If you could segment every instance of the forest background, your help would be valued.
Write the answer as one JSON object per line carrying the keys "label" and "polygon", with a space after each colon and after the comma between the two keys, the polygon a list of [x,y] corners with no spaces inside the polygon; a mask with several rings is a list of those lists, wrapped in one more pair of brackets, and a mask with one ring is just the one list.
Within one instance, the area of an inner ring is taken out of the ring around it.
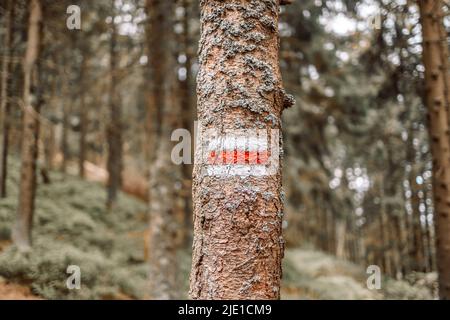
{"label": "forest background", "polygon": [[[0,0],[1,115],[0,120],[0,298],[93,299],[187,298],[193,234],[192,165],[171,162],[171,155],[179,140],[170,136],[177,129],[186,128],[193,138],[197,109],[196,79],[201,63],[198,58],[203,1],[102,0],[94,1]],[[279,195],[284,201],[282,228],[286,250],[280,297],[299,299],[427,299],[450,298],[449,268],[438,270],[450,257],[436,260],[438,231],[449,230],[448,218],[436,229],[436,194],[433,190],[433,142],[437,140],[432,108],[449,108],[448,51],[449,5],[446,1],[374,0],[304,0],[281,6],[278,24],[280,68],[285,89],[297,102],[282,115],[283,149],[283,190]],[[430,105],[430,82],[439,75],[426,76],[423,29],[427,19],[439,26],[431,36],[429,60],[439,59],[445,103]],[[380,290],[370,290],[366,282],[371,273],[369,266],[377,266],[383,276]],[[67,280],[78,266],[81,273],[81,289],[71,288]],[[450,235],[447,231],[438,244],[448,250]],[[248,201],[252,194],[236,194],[236,200]]]}

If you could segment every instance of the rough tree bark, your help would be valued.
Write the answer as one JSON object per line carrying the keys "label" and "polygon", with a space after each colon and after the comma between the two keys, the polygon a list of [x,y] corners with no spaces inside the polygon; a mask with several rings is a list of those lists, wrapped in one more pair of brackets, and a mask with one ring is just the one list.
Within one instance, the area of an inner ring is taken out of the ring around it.
{"label": "rough tree bark", "polygon": [[[278,299],[280,295],[281,264],[284,248],[281,227],[283,212],[283,198],[280,165],[274,174],[241,176],[237,175],[210,175],[202,160],[201,142],[196,147],[193,181],[194,225],[193,258],[190,280],[190,296],[194,299]],[[260,130],[281,129],[281,112],[293,104],[293,97],[286,94],[283,88],[279,66],[279,41],[278,36],[279,0],[233,0],[227,1],[211,0],[200,2],[201,16],[201,37],[199,46],[200,66],[197,82],[199,132],[213,129],[223,133],[236,129]],[[275,146],[281,149],[281,135]]]}
{"label": "rough tree bark", "polygon": [[448,77],[448,55],[446,47],[447,43],[441,36],[442,20],[443,16],[442,1],[438,0],[418,0],[422,26],[423,48],[423,58],[425,69],[425,102],[428,108],[429,126],[433,164],[433,187],[435,215],[437,266],[439,277],[439,295],[441,299],[450,299],[450,180],[450,135],[448,117],[449,108],[448,91],[446,84]]}
{"label": "rough tree bark", "polygon": [[180,111],[177,104],[173,103],[173,93],[175,89],[175,63],[171,49],[169,45],[173,40],[172,17],[174,13],[174,5],[172,1],[158,0],[147,0],[146,6],[149,22],[149,37],[150,55],[149,59],[152,82],[150,97],[149,114],[154,115],[156,110],[156,128],[152,132],[156,141],[150,167],[149,192],[149,236],[150,294],[153,299],[168,299],[177,298],[176,281],[177,270],[176,265],[176,254],[177,248],[175,239],[179,226],[175,218],[181,208],[178,201],[178,194],[182,179],[180,167],[174,164],[171,159],[171,143],[170,139],[172,131],[180,127],[179,119]]}
{"label": "rough tree bark", "polygon": [[107,208],[113,208],[117,200],[118,193],[122,184],[122,129],[120,99],[117,86],[117,44],[117,31],[114,22],[111,22],[111,29],[110,52],[110,84],[109,91],[110,123],[109,123],[107,135],[108,139],[108,155],[107,168],[108,172],[107,195]]}
{"label": "rough tree bark", "polygon": [[11,68],[13,29],[14,5],[13,0],[7,0],[5,9],[6,13],[4,17],[5,29],[4,44],[1,79],[0,112],[0,130],[2,130],[2,136],[0,154],[0,198],[6,197],[7,160],[8,158],[9,136],[9,130],[10,126],[9,122],[10,110],[10,103],[9,98],[11,95],[11,82],[12,78],[11,73]]}
{"label": "rough tree bark", "polygon": [[24,112],[23,119],[23,132],[22,137],[21,160],[19,195],[18,207],[16,221],[12,236],[14,243],[21,249],[28,249],[31,245],[31,233],[35,199],[36,185],[36,164],[38,148],[39,124],[38,117],[42,96],[42,92],[40,92],[38,62],[41,44],[42,20],[42,12],[40,0],[31,0],[29,3],[30,7],[30,11],[28,30],[28,40],[23,65],[24,78],[23,101]]}

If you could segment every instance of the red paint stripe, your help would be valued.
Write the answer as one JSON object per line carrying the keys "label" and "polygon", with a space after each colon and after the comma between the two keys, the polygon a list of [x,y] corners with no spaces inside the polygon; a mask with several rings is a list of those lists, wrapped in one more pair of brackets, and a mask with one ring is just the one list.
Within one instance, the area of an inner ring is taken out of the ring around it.
{"label": "red paint stripe", "polygon": [[218,153],[215,151],[210,151],[208,158],[208,162],[210,165],[231,164],[241,165],[250,164],[266,164],[268,161],[269,155],[268,151],[247,151],[236,150],[232,151],[222,151]]}

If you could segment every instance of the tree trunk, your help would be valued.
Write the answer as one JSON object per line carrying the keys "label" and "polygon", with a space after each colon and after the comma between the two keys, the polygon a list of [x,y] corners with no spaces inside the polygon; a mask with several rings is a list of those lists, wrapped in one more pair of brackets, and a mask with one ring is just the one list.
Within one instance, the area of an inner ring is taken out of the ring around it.
{"label": "tree trunk", "polygon": [[423,58],[425,69],[425,99],[428,110],[431,147],[433,162],[433,185],[435,216],[437,267],[439,275],[439,295],[441,299],[450,299],[450,181],[450,143],[448,115],[449,106],[448,93],[446,86],[448,56],[445,47],[448,43],[440,38],[443,13],[441,0],[419,0],[423,38]]}
{"label": "tree trunk", "polygon": [[423,272],[425,268],[425,261],[423,253],[424,252],[423,239],[422,234],[423,236],[421,221],[421,215],[420,208],[421,200],[419,196],[420,189],[418,184],[416,182],[417,173],[413,168],[412,175],[410,182],[411,186],[411,199],[412,219],[413,241],[413,246],[414,250],[413,255],[413,259],[414,263],[413,270]]}
{"label": "tree trunk", "polygon": [[[429,218],[428,220],[427,218],[426,228],[426,234],[428,245],[428,254],[427,258],[430,271],[435,271],[436,269],[436,262],[435,257],[436,259],[435,250],[435,245],[434,224],[435,224],[433,215],[431,215],[431,222]],[[426,193],[427,194],[427,198],[432,199],[432,193],[430,188],[426,188],[428,189]],[[428,204],[427,206],[427,212],[429,212],[428,208],[429,206]]]}
{"label": "tree trunk", "polygon": [[157,119],[150,119],[153,124],[148,126],[155,128],[151,132],[156,142],[153,150],[157,151],[153,154],[150,166],[149,197],[149,217],[150,221],[149,234],[150,293],[153,299],[168,299],[177,298],[177,278],[176,255],[177,249],[176,236],[180,227],[177,223],[176,217],[182,209],[179,200],[179,187],[182,181],[181,168],[173,163],[171,159],[171,146],[170,139],[172,131],[179,128],[180,123],[178,119],[180,114],[179,106],[174,101],[173,93],[175,88],[175,62],[172,58],[173,54],[168,44],[173,40],[172,17],[174,13],[174,5],[172,1],[158,0],[147,0],[147,12],[150,25],[148,32],[150,52],[150,70],[152,77],[152,84],[150,96],[149,115],[155,115]]}
{"label": "tree trunk", "polygon": [[[12,235],[14,243],[21,249],[28,249],[31,245],[31,232],[35,198],[36,186],[36,164],[38,148],[39,124],[38,118],[42,95],[40,84],[38,80],[39,74],[38,62],[41,44],[42,16],[41,4],[39,0],[30,0],[30,15],[29,19],[27,47],[23,64],[24,80],[23,102],[24,104],[23,127],[21,154],[21,160],[20,179],[18,208],[16,222]],[[35,106],[31,105],[33,100],[36,101]]]}
{"label": "tree trunk", "polygon": [[85,178],[85,170],[84,165],[86,158],[86,139],[88,122],[88,118],[87,113],[88,111],[86,107],[86,97],[84,81],[87,80],[85,76],[86,72],[87,59],[84,55],[80,68],[80,77],[79,79],[81,91],[80,94],[79,128],[80,132],[79,139],[79,154],[78,161],[79,175],[81,178]]}
{"label": "tree trunk", "polygon": [[[183,53],[185,56],[184,68],[185,68],[186,75],[184,79],[179,79],[179,86],[181,93],[181,107],[183,118],[183,127],[193,133],[194,123],[194,111],[192,105],[192,78],[191,74],[192,52],[190,33],[190,25],[192,1],[188,0],[182,0],[182,5],[184,9],[184,15],[182,19],[183,32],[181,41]],[[191,195],[192,185],[192,165],[188,164],[183,164],[182,172],[183,174],[183,195],[184,209],[183,242],[187,244],[191,243],[192,217],[192,199]]]}
{"label": "tree trunk", "polygon": [[107,135],[108,139],[108,157],[107,168],[108,172],[107,195],[107,208],[113,208],[117,200],[118,193],[122,184],[122,132],[120,98],[118,93],[117,82],[117,31],[113,20],[111,23],[112,32],[111,30],[110,53],[110,89],[109,96],[110,118],[110,122]]}
{"label": "tree trunk", "polygon": [[336,223],[336,245],[335,254],[338,258],[343,259],[345,258],[345,243],[346,225],[345,221],[341,219],[338,219]]}
{"label": "tree trunk", "polygon": [[64,86],[64,96],[69,98],[65,100],[63,98],[61,102],[62,114],[62,119],[61,142],[61,147],[60,145],[62,155],[61,170],[65,174],[67,171],[67,163],[69,159],[69,152],[68,137],[70,122],[69,124],[70,118],[70,114],[72,110],[72,104],[73,98],[68,87],[70,86],[66,83]]}
{"label": "tree trunk", "polygon": [[[156,160],[156,143],[160,137],[162,114],[162,101],[164,100],[163,89],[164,74],[161,70],[165,63],[164,51],[160,46],[163,42],[165,30],[158,29],[158,23],[163,19],[162,14],[156,10],[160,0],[146,0],[146,4],[145,8],[148,21],[146,25],[147,52],[149,68],[146,71],[145,76],[148,83],[146,119],[145,126],[145,139],[143,147],[146,161],[149,164],[145,173],[147,180],[151,182],[151,164]],[[148,192],[148,205],[151,202],[150,195],[151,197],[150,186]]]}
{"label": "tree trunk", "polygon": [[12,0],[7,0],[6,5],[6,14],[4,15],[5,27],[4,46],[2,66],[1,83],[0,108],[0,130],[2,130],[2,136],[0,154],[0,198],[5,198],[7,194],[6,188],[7,168],[8,149],[9,145],[10,111],[10,103],[9,99],[11,95],[11,86],[12,74],[11,76],[12,65],[11,61],[12,57],[13,22],[14,14],[14,4]]}
{"label": "tree trunk", "polygon": [[[50,184],[51,182],[50,172],[53,168],[54,150],[55,143],[54,128],[52,123],[45,122],[46,126],[41,125],[40,132],[40,139],[38,149],[38,154],[40,154],[42,158],[40,162],[38,158],[40,175],[44,184]],[[39,148],[42,150],[39,153]],[[49,99],[50,101],[53,99]]]}
{"label": "tree trunk", "polygon": [[[279,66],[279,47],[278,30],[279,0],[245,0],[225,1],[212,0],[200,2],[201,14],[200,66],[197,82],[198,112],[200,140],[196,147],[193,181],[194,225],[193,258],[190,280],[190,296],[194,299],[280,299],[281,262],[284,249],[281,227],[283,212],[283,200],[280,165],[275,165],[273,170],[255,171],[249,163],[257,163],[270,144],[268,136],[275,147],[271,149],[271,159],[280,163],[281,135],[281,114],[284,108],[293,104],[293,98],[284,93]],[[215,148],[225,134],[237,139],[239,146],[234,148],[227,144],[224,150],[231,165],[219,165],[204,160],[206,146],[209,142],[208,155],[214,158],[216,151],[222,158],[221,147]],[[242,138],[253,138],[257,129],[261,130],[261,141],[242,144]],[[248,159],[255,148],[259,149],[256,161]]]}
{"label": "tree trunk", "polygon": [[391,257],[389,233],[388,224],[388,218],[386,201],[385,188],[385,180],[384,176],[379,176],[380,198],[380,211],[379,215],[380,231],[381,253],[383,257],[383,270],[386,274],[391,275],[393,274],[392,265],[392,261]]}
{"label": "tree trunk", "polygon": [[401,235],[400,216],[396,213],[390,216],[391,221],[390,223],[391,229],[392,253],[392,257],[394,270],[394,275],[397,279],[401,277],[403,268],[402,269],[401,252],[401,248],[402,244],[401,239]]}
{"label": "tree trunk", "polygon": [[[409,230],[410,230],[408,221],[409,217],[408,210],[404,207],[399,214],[399,229],[400,227],[399,236],[401,245],[400,254],[402,258],[402,275],[404,276],[410,272],[410,251]],[[403,197],[404,202],[407,202],[407,199],[405,195],[405,191],[404,186],[401,190]]]}
{"label": "tree trunk", "polygon": [[337,239],[336,241],[335,226],[336,222],[334,218],[334,213],[332,208],[328,206],[327,211],[327,217],[328,221],[327,228],[327,251],[331,254],[335,254],[335,246]]}

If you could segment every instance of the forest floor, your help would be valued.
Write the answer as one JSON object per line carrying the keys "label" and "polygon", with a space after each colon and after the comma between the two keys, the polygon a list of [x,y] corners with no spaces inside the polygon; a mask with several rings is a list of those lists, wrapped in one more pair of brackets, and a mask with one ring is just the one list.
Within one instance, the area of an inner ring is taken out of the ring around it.
{"label": "forest floor", "polygon": [[437,295],[437,278],[435,273],[413,273],[403,280],[396,280],[382,276],[381,286],[380,290],[369,290],[366,285],[368,276],[362,267],[347,261],[338,259],[331,255],[313,249],[295,248],[286,250],[283,268],[282,299],[316,299],[339,300],[406,299],[435,299]]}
{"label": "forest floor", "polygon": [[[105,210],[105,191],[101,183],[84,181],[72,176],[51,171],[51,185],[39,184],[37,196],[33,235],[33,249],[29,252],[18,252],[9,240],[16,210],[18,179],[18,161],[11,161],[7,198],[0,200],[0,299],[145,299],[149,297],[147,287],[148,268],[145,259],[144,237],[147,226],[146,207],[143,202],[125,194],[121,194],[118,206],[111,213]],[[282,299],[434,299],[436,278],[435,274],[414,274],[402,281],[383,279],[381,290],[369,291],[366,286],[367,275],[363,268],[318,251],[305,248],[287,248],[283,265]],[[190,249],[185,249],[179,253],[180,298],[187,298],[188,280],[190,265]],[[81,290],[69,290],[66,286],[68,265],[78,265],[81,270]]]}
{"label": "forest floor", "polygon": [[9,282],[5,278],[0,278],[0,300],[37,300],[41,298],[31,293],[30,287]]}

